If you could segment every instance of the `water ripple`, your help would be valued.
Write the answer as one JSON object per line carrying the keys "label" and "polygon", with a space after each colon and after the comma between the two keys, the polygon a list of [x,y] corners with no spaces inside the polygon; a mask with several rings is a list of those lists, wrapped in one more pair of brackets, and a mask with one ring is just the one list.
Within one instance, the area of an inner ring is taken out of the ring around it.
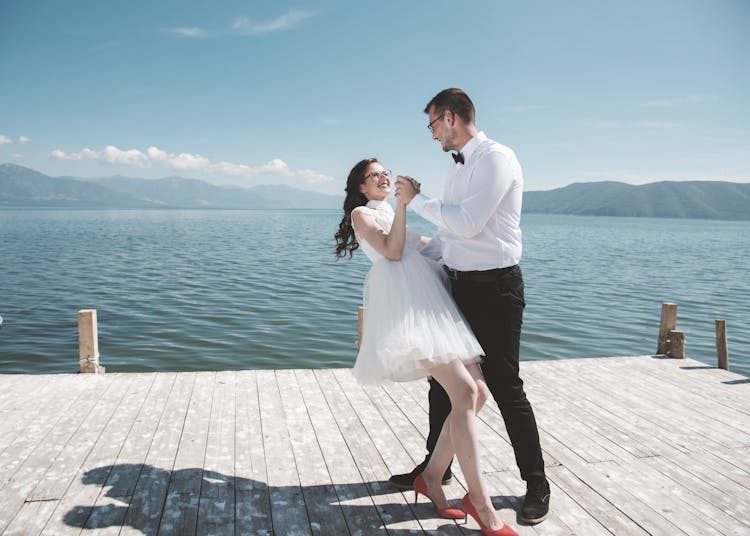
{"label": "water ripple", "polygon": [[[77,369],[77,310],[94,307],[98,312],[101,361],[111,371],[202,370],[352,366],[356,353],[356,326],[362,283],[370,264],[359,251],[352,260],[334,260],[332,236],[340,219],[337,211],[32,211],[0,210],[0,316],[0,364],[4,373],[70,372]],[[686,355],[715,365],[714,318],[727,319],[731,369],[750,375],[750,296],[746,266],[750,253],[750,223],[728,222],[528,215],[524,217],[524,272],[527,304],[522,341],[522,359],[549,359],[645,354],[655,351],[661,302],[678,302],[678,329],[686,330]],[[410,214],[410,223],[430,235],[432,226]]]}

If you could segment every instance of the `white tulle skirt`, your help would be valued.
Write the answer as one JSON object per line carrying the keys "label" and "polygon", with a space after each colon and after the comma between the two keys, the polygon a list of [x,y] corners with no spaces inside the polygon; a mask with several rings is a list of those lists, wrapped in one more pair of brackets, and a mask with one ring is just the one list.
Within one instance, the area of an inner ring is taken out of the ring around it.
{"label": "white tulle skirt", "polygon": [[399,262],[382,259],[375,262],[366,276],[363,293],[364,314],[362,338],[353,373],[359,382],[369,384],[387,381],[409,381],[429,376],[431,367],[458,359],[466,363],[479,363],[483,350],[447,290],[446,277],[439,264],[424,257],[416,251],[408,251]]}

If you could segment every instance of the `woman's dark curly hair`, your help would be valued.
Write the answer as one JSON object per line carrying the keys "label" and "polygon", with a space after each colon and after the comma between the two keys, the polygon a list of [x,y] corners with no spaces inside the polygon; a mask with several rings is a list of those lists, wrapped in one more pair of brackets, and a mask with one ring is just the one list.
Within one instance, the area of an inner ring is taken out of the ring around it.
{"label": "woman's dark curly hair", "polygon": [[344,215],[339,225],[339,229],[335,235],[336,243],[336,258],[345,257],[348,251],[350,259],[354,252],[360,246],[355,236],[351,221],[351,213],[356,207],[365,205],[368,201],[367,197],[360,192],[360,187],[365,180],[365,172],[371,164],[379,161],[375,158],[368,158],[360,161],[351,169],[347,179],[346,192],[346,196],[343,207]]}

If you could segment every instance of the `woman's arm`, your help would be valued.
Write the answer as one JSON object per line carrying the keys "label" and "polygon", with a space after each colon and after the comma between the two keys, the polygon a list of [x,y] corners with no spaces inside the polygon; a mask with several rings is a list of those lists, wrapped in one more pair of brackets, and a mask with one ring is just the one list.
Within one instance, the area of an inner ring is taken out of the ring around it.
{"label": "woman's arm", "polygon": [[393,223],[389,233],[376,223],[370,212],[366,210],[356,209],[352,212],[352,221],[354,226],[361,238],[365,240],[379,253],[390,260],[400,260],[402,256],[405,243],[406,229],[406,207],[403,203],[397,202]]}

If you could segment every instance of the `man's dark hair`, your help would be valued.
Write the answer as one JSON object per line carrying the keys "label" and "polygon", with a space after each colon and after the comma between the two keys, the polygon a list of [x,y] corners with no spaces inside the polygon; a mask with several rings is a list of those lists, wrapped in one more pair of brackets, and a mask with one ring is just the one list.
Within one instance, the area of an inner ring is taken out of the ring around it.
{"label": "man's dark hair", "polygon": [[434,106],[436,114],[442,114],[445,110],[449,110],[460,117],[467,124],[473,124],[475,120],[475,109],[473,104],[469,97],[462,89],[456,88],[449,88],[441,91],[431,99],[424,109],[424,113],[429,114],[430,108]]}

